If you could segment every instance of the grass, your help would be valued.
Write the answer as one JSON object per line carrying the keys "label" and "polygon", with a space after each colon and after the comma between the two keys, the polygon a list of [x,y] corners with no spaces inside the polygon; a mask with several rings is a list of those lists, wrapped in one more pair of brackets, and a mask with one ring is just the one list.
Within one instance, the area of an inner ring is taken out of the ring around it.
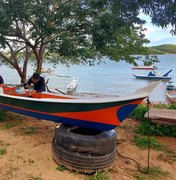
{"label": "grass", "polygon": [[0,148],[0,156],[1,156],[5,154],[7,154],[6,148]]}
{"label": "grass", "polygon": [[144,116],[147,111],[147,106],[146,106],[142,104],[140,105],[131,113],[130,118],[141,121],[145,120],[147,118],[144,118]]}
{"label": "grass", "polygon": [[31,135],[37,133],[37,127],[31,126],[32,127],[24,128],[20,128],[23,134],[27,135]]}
{"label": "grass", "polygon": [[21,115],[17,115],[13,113],[9,112],[7,114],[7,111],[1,110],[0,111],[0,122],[3,122],[0,124],[3,130],[4,129],[9,129],[11,128],[22,124],[22,117]]}
{"label": "grass", "polygon": [[10,129],[10,128],[18,126],[22,124],[23,123],[19,120],[15,120],[17,121],[9,121],[4,123],[3,126],[4,129]]}
{"label": "grass", "polygon": [[[165,179],[166,177],[167,175],[168,177],[168,173],[167,171],[163,171],[160,167],[154,167],[150,168],[148,173],[144,173],[140,172],[137,172],[134,177],[136,178],[134,179],[141,180],[152,180],[161,179]],[[145,169],[144,169],[144,172],[147,170]]]}
{"label": "grass", "polygon": [[[147,137],[135,136],[134,135],[133,143],[139,147],[141,149],[147,149],[148,147],[148,139]],[[152,149],[159,150],[164,150],[165,148],[165,146],[157,141],[155,138],[151,137],[150,137],[149,141],[151,150]]]}
{"label": "grass", "polygon": [[152,135],[161,136],[165,136],[176,137],[176,127],[174,126],[170,126],[158,124],[150,124],[150,122],[146,120],[141,122],[140,123],[135,129],[134,132],[138,134],[147,135],[150,133]]}
{"label": "grass", "polygon": [[98,171],[96,172],[92,175],[86,177],[86,180],[108,180],[109,179],[108,175],[108,171]]}
{"label": "grass", "polygon": [[1,122],[5,121],[6,117],[7,111],[3,110],[0,110],[0,122]]}
{"label": "grass", "polygon": [[56,168],[57,170],[62,172],[68,169],[63,165],[61,165]]}
{"label": "grass", "polygon": [[[165,136],[176,137],[176,128],[175,126],[171,126],[159,124],[150,124],[149,120],[146,118],[144,116],[147,111],[147,107],[143,104],[141,104],[131,113],[130,118],[137,120],[141,123],[136,127],[135,132],[136,133],[144,135],[148,135],[150,133],[152,135],[161,136]],[[165,108],[166,109],[176,109],[176,104],[168,104],[170,105],[164,104],[155,104],[151,106],[159,109]]]}

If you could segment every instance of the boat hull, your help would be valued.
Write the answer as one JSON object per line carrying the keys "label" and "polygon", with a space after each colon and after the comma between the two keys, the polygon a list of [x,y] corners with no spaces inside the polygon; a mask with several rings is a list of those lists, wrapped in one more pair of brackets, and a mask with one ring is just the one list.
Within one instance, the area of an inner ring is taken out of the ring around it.
{"label": "boat hull", "polygon": [[171,77],[166,77],[160,76],[162,77],[158,76],[146,76],[138,75],[134,75],[136,78],[141,79],[154,80],[169,80],[170,78]]}
{"label": "boat hull", "polygon": [[156,70],[158,68],[151,66],[133,66],[132,69],[141,70]]}
{"label": "boat hull", "polygon": [[0,88],[0,109],[2,109],[29,116],[37,118],[70,125],[96,129],[104,131],[113,129],[129,116],[132,111],[141,103],[158,84],[154,83],[145,88],[143,88],[128,96],[123,97],[89,98],[77,97],[64,95],[60,95],[52,93],[36,93],[31,95],[28,91],[24,94],[16,94],[14,87],[10,88]]}
{"label": "boat hull", "polygon": [[171,100],[172,102],[176,102],[176,90],[166,90],[166,95],[170,101]]}
{"label": "boat hull", "polygon": [[51,104],[51,102],[35,101],[16,99],[5,97],[0,97],[0,108],[9,111],[37,118],[71,125],[84,127],[102,130],[109,130],[113,129],[121,123],[124,119],[128,117],[131,112],[136,108],[138,104],[142,102],[144,98],[136,99],[133,100],[109,103],[89,103],[88,105],[84,103],[61,103],[56,102]]}

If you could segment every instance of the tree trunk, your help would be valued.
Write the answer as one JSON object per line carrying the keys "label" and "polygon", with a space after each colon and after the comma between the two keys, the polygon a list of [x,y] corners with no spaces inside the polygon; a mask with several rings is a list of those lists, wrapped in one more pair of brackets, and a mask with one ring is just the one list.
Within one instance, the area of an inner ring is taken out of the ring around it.
{"label": "tree trunk", "polygon": [[37,60],[36,63],[37,61],[36,68],[36,72],[40,74],[41,73],[43,58],[43,54],[39,52],[40,51],[36,48],[33,48],[33,51]]}

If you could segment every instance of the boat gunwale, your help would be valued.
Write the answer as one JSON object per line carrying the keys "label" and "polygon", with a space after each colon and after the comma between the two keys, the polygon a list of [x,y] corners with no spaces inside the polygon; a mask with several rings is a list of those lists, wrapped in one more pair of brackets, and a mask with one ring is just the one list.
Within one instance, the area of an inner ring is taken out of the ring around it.
{"label": "boat gunwale", "polygon": [[[76,97],[75,99],[71,98],[72,99],[52,98],[37,98],[31,97],[19,96],[4,94],[0,94],[0,96],[5,97],[16,99],[22,100],[26,100],[42,102],[64,103],[108,103],[124,101],[129,100],[139,99],[147,97],[147,94],[139,94],[141,95],[132,94],[127,96],[111,97],[92,97],[88,98],[80,97],[81,98]],[[63,96],[66,97],[68,96]]]}
{"label": "boat gunwale", "polygon": [[166,90],[166,92],[165,92],[168,98],[175,102],[176,102],[176,93],[174,98],[172,95],[173,94],[168,93],[174,91],[176,92],[176,90]]}
{"label": "boat gunwale", "polygon": [[[96,103],[94,104],[103,103],[107,103],[120,102],[122,101],[146,98],[160,82],[161,81],[157,81],[157,82],[150,83],[149,85],[137,90],[131,94],[130,95],[115,97],[109,96],[111,97],[88,97],[90,98],[85,97],[73,96],[66,95],[62,95],[58,94],[58,97],[63,97],[63,99],[61,98],[38,98],[32,97],[18,96],[7,94],[1,93],[0,96],[16,99],[22,100],[26,100],[42,102],[46,102],[61,103]],[[41,92],[41,94],[52,94],[56,96],[57,96],[56,94],[47,92]],[[65,96],[65,100],[64,98]]]}

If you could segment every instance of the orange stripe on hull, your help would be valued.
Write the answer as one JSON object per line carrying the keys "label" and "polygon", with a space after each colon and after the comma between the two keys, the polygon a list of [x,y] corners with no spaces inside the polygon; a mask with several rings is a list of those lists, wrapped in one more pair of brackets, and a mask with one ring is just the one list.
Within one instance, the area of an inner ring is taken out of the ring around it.
{"label": "orange stripe on hull", "polygon": [[54,113],[51,114],[54,115],[66,118],[70,118],[75,119],[88,121],[93,122],[97,122],[101,123],[118,125],[121,122],[117,119],[116,115],[117,111],[120,107],[118,105],[117,107],[109,108],[98,110],[89,111],[83,112],[75,112],[59,113],[52,114]]}
{"label": "orange stripe on hull", "polygon": [[[120,108],[124,106],[125,105],[120,105],[122,106],[118,106],[104,109],[96,110],[81,112],[76,112],[58,113],[52,113],[52,115],[58,116],[66,118],[70,118],[75,119],[88,121],[93,122],[108,124],[115,125],[119,125],[120,123],[120,121],[117,116],[117,112]],[[127,105],[132,104],[137,105],[142,102],[142,100],[138,100],[131,103],[125,104]]]}

